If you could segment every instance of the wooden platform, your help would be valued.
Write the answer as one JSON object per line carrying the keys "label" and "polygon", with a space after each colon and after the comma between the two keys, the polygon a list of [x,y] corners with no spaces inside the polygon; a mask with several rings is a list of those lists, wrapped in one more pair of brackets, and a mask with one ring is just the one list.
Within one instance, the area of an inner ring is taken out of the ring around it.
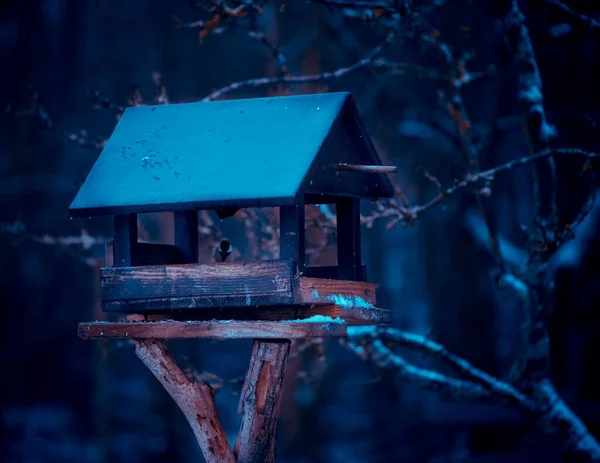
{"label": "wooden platform", "polygon": [[270,261],[230,262],[206,264],[157,265],[105,268],[101,270],[101,288],[102,310],[109,312],[138,313],[161,312],[179,310],[237,308],[303,306],[332,306],[374,308],[376,301],[376,285],[369,282],[300,277],[292,260],[274,260]]}
{"label": "wooden platform", "polygon": [[190,338],[235,339],[247,338],[270,339],[287,339],[325,337],[342,337],[347,335],[347,324],[340,321],[323,322],[301,321],[280,321],[276,322],[258,321],[186,321],[164,320],[162,321],[141,321],[97,322],[83,323],[79,324],[78,335],[83,339],[106,338],[155,339]]}

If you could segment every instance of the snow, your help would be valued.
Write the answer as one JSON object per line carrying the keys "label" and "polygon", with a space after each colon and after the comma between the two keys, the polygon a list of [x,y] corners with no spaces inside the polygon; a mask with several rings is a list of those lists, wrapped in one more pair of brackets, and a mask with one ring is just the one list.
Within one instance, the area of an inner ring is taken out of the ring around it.
{"label": "snow", "polygon": [[333,318],[328,316],[320,315],[314,315],[306,319],[285,320],[281,320],[284,322],[288,322],[299,323],[303,322],[316,323],[344,323],[346,322],[339,317]]}
{"label": "snow", "polygon": [[[334,294],[336,295],[325,296],[324,298],[329,301],[339,306],[349,308],[374,308],[374,306],[362,298],[358,296],[345,296],[341,294]],[[319,293],[315,290],[312,290],[312,296],[316,298],[320,297]]]}

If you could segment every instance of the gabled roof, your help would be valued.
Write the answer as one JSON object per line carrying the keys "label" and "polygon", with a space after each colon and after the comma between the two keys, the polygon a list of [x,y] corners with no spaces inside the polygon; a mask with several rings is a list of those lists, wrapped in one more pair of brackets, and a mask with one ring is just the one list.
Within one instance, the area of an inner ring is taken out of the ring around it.
{"label": "gabled roof", "polygon": [[354,196],[374,199],[392,196],[392,186],[385,174],[368,174],[356,172],[336,172],[335,164],[340,163],[377,165],[381,162],[359,118],[350,93],[329,93],[310,95],[134,107],[126,109],[110,138],[70,207],[71,214],[75,216],[197,209],[256,207],[292,204],[302,195]]}

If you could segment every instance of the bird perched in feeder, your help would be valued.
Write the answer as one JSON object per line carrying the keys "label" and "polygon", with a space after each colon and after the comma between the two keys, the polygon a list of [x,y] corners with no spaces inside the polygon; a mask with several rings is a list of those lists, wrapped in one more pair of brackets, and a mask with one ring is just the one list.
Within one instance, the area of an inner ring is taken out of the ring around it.
{"label": "bird perched in feeder", "polygon": [[215,250],[214,257],[215,261],[219,262],[223,262],[232,254],[233,250],[231,243],[227,240],[222,240]]}

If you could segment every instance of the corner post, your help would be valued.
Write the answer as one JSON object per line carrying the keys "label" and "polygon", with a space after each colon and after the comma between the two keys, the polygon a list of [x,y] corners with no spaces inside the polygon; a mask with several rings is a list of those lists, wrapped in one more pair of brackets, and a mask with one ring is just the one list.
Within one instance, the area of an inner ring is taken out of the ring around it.
{"label": "corner post", "polygon": [[280,259],[292,259],[297,263],[298,273],[303,272],[305,265],[305,219],[304,202],[303,200],[297,204],[290,206],[280,206]]}
{"label": "corner post", "polygon": [[362,270],[361,243],[360,218],[360,200],[353,198],[340,198],[336,198],[337,224],[337,248],[338,270],[338,278],[341,279],[359,281],[363,279]]}
{"label": "corner post", "polygon": [[137,222],[137,214],[121,214],[114,216],[114,231],[113,254],[113,266],[118,267],[126,267],[135,266],[137,257],[136,253],[137,237],[138,233]]}
{"label": "corner post", "polygon": [[198,263],[198,213],[196,210],[174,211],[174,244],[178,251],[184,264],[193,263]]}

